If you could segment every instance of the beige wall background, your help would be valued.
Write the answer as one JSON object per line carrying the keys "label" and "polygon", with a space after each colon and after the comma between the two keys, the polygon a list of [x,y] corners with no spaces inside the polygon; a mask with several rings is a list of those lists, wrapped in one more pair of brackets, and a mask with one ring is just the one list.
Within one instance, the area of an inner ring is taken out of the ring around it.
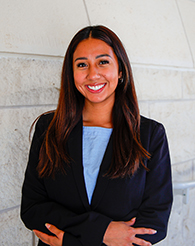
{"label": "beige wall background", "polygon": [[[173,178],[174,182],[188,181],[195,180],[195,58],[195,0],[106,0],[54,0],[0,0],[0,137],[0,246],[33,246],[33,234],[25,228],[19,218],[19,210],[23,177],[27,161],[30,144],[28,138],[30,126],[34,119],[41,113],[56,107],[62,62],[68,44],[73,35],[81,28],[87,25],[102,24],[107,26],[116,32],[123,42],[127,50],[132,64],[139,101],[141,113],[163,123],[166,129],[169,141],[172,162]],[[183,203],[183,196],[175,194],[172,214],[170,219],[169,230],[167,238],[157,245],[166,246],[195,245],[195,208],[194,203],[195,191],[193,187],[189,192],[189,200],[188,204]]]}

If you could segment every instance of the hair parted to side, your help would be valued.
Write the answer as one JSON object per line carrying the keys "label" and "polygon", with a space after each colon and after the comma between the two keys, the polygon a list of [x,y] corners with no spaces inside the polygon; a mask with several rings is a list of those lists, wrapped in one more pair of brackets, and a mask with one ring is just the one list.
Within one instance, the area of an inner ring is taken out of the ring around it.
{"label": "hair parted to side", "polygon": [[70,161],[66,146],[69,135],[82,116],[82,112],[84,104],[84,96],[75,88],[73,73],[73,54],[79,43],[85,39],[92,38],[101,40],[108,44],[113,50],[118,60],[119,68],[119,72],[122,72],[122,83],[119,81],[115,94],[115,102],[112,113],[113,117],[113,153],[112,164],[108,173],[106,174],[111,178],[124,177],[133,175],[141,163],[147,171],[147,169],[143,163],[143,158],[149,158],[148,152],[142,147],[140,139],[140,117],[136,93],[131,68],[127,54],[120,40],[114,32],[104,26],[99,25],[97,26],[89,26],[82,29],[75,35],[69,45],[65,55],[62,71],[61,80],[61,85],[58,105],[53,118],[46,132],[45,137],[40,150],[39,161],[37,169],[40,177],[53,176],[54,178],[56,170],[64,171],[63,161],[69,165]]}

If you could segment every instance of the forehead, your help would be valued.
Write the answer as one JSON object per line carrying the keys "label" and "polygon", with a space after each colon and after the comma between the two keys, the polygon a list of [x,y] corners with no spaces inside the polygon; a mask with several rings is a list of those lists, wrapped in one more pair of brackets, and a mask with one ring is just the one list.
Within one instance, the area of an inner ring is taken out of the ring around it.
{"label": "forehead", "polygon": [[81,56],[85,57],[94,56],[101,54],[107,54],[111,56],[112,57],[116,57],[116,56],[112,48],[108,44],[101,40],[92,38],[89,38],[80,42],[75,50],[74,55],[73,53],[73,58],[77,58],[77,56]]}

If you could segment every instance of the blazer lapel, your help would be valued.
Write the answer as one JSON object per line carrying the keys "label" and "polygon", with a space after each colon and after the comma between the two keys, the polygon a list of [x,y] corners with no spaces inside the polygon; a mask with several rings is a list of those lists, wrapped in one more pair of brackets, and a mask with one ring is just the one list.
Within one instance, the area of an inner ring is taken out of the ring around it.
{"label": "blazer lapel", "polygon": [[111,164],[113,149],[113,132],[110,137],[109,142],[106,149],[102,162],[100,168],[96,184],[93,194],[91,204],[92,208],[95,209],[98,205],[102,198],[106,189],[110,179],[109,178],[104,176],[108,171]]}
{"label": "blazer lapel", "polygon": [[83,134],[82,127],[82,119],[81,119],[72,131],[69,138],[68,143],[68,147],[71,159],[71,166],[75,180],[75,182],[77,186],[79,194],[84,205],[88,211],[90,210],[90,206],[89,204],[85,186],[85,183],[83,173],[82,154],[82,132]]}

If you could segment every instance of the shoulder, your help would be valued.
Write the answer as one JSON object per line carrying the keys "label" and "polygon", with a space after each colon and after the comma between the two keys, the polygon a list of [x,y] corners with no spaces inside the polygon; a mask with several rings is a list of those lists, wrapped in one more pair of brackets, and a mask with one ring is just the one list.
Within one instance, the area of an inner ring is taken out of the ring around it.
{"label": "shoulder", "polygon": [[47,130],[50,123],[54,115],[54,113],[45,113],[43,114],[37,118],[33,124],[34,125],[36,121],[35,129],[31,143],[31,147],[30,154],[32,154],[36,156],[39,155],[36,153],[39,153],[42,143],[43,143],[46,131]]}
{"label": "shoulder", "polygon": [[164,128],[163,124],[153,119],[151,119],[141,115],[141,127],[144,128],[156,128],[154,127]]}
{"label": "shoulder", "polygon": [[159,122],[155,120],[141,116],[140,126],[140,130],[142,134],[144,132],[148,132],[152,133],[155,130],[161,131],[165,131],[165,129],[162,123]]}
{"label": "shoulder", "polygon": [[45,113],[38,117],[39,118],[35,120],[36,124],[35,125],[35,129],[34,136],[41,137],[42,137],[48,128],[50,123],[51,123],[52,120],[54,115],[54,112],[48,112],[50,113]]}
{"label": "shoulder", "polygon": [[152,119],[147,118],[143,116],[141,116],[140,133],[141,141],[143,145],[145,147],[152,143],[156,143],[156,141],[160,141],[165,138],[166,138],[166,134],[165,129],[162,123],[156,121]]}
{"label": "shoulder", "polygon": [[41,127],[48,128],[48,127],[52,120],[54,116],[54,112],[48,112],[50,113],[45,113],[38,117],[37,124],[36,122],[36,127]]}

